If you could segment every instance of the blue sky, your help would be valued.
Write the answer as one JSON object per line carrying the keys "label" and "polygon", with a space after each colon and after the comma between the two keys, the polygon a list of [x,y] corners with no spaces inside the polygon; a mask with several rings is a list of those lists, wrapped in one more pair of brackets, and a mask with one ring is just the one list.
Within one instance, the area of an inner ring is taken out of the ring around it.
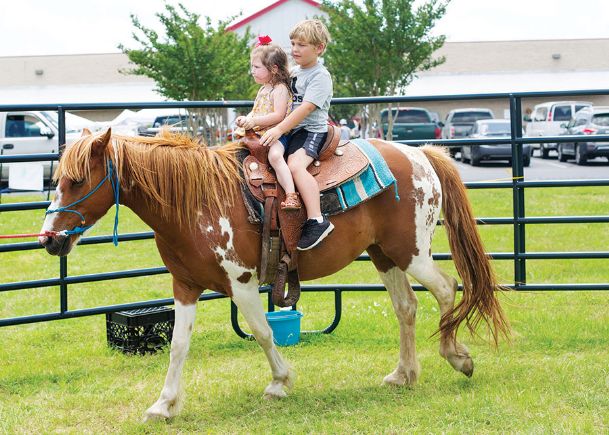
{"label": "blue sky", "polygon": [[[97,53],[119,52],[116,45],[123,43],[128,46],[134,46],[131,37],[132,27],[129,17],[130,12],[136,14],[146,26],[155,27],[154,13],[163,10],[163,0],[20,0],[1,2],[0,7],[0,56]],[[452,0],[446,15],[437,25],[435,33],[447,35],[449,41],[597,38],[609,38],[609,0]],[[244,17],[271,4],[275,0],[223,0],[219,2],[204,0],[182,0],[183,4],[192,11],[216,20],[244,12]]]}

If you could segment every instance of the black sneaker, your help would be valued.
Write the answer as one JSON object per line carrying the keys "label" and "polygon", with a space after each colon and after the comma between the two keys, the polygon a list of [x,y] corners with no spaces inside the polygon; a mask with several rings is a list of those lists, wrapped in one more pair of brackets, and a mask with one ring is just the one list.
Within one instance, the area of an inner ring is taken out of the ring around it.
{"label": "black sneaker", "polygon": [[318,245],[327,235],[331,233],[335,226],[325,218],[322,223],[320,223],[314,219],[307,220],[304,225],[302,234],[297,246],[297,250],[303,251],[311,249]]}

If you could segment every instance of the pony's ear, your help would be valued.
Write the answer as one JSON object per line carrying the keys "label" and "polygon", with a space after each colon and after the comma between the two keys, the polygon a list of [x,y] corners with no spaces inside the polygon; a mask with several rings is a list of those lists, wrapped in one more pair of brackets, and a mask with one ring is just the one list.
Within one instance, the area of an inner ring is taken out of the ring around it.
{"label": "pony's ear", "polygon": [[82,137],[90,136],[92,134],[90,130],[87,128],[83,128],[81,136]]}
{"label": "pony's ear", "polygon": [[111,139],[111,130],[109,127],[106,132],[99,136],[95,138],[92,144],[92,155],[103,155],[105,150]]}

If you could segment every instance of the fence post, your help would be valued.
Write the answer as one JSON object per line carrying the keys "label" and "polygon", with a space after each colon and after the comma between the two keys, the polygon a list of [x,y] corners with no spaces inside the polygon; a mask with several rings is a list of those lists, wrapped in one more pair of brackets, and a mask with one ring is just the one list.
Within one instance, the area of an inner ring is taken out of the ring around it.
{"label": "fence post", "polygon": [[[68,267],[67,262],[67,257],[65,256],[60,257],[60,313],[62,314],[68,311],[68,286],[65,280],[67,276],[67,271]],[[65,110],[62,106],[58,106],[58,150],[59,158],[61,158],[61,154],[66,141],[66,127]]]}
{"label": "fence post", "polygon": [[526,253],[525,234],[525,223],[521,221],[525,216],[525,195],[523,183],[524,179],[523,156],[523,145],[517,140],[522,138],[522,115],[521,98],[510,94],[511,139],[512,155],[512,178],[514,229],[514,282],[516,290],[519,286],[526,285],[526,259],[521,255]]}

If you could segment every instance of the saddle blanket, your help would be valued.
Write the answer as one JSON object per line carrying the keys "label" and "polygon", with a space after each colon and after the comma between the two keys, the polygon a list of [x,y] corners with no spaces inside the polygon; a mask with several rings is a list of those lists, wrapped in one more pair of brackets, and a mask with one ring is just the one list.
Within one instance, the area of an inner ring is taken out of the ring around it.
{"label": "saddle blanket", "polygon": [[[369,142],[363,139],[353,139],[352,141],[366,156],[370,163],[366,169],[359,175],[328,191],[322,193],[322,203],[332,203],[323,197],[335,194],[341,209],[336,211],[336,207],[332,207],[327,214],[334,214],[343,212],[357,205],[378,194],[393,185],[395,189],[395,194],[396,200],[399,200],[397,189],[397,183],[395,178],[384,159],[375,147]],[[322,205],[322,213],[325,209]]]}

